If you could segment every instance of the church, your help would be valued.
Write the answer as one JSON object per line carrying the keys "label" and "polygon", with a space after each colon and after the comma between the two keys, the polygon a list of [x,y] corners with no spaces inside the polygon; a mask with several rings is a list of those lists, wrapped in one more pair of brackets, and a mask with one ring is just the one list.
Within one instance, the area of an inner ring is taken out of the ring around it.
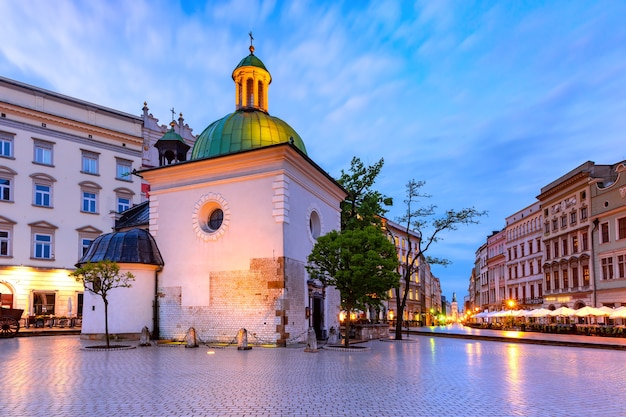
{"label": "church", "polygon": [[[307,155],[305,143],[295,130],[284,121],[269,114],[268,92],[272,77],[264,64],[255,54],[251,44],[249,54],[241,60],[232,73],[235,89],[235,111],[211,123],[197,138],[191,150],[173,129],[157,141],[160,166],[136,172],[150,187],[149,200],[132,208],[119,219],[115,232],[98,236],[77,265],[104,259],[116,260],[124,271],[131,271],[136,278],[131,288],[116,288],[109,296],[109,329],[112,334],[131,337],[147,325],[154,338],[180,340],[192,326],[200,341],[231,342],[241,328],[247,329],[250,342],[283,346],[305,340],[307,331],[312,327],[320,339],[325,338],[330,328],[339,326],[340,296],[337,290],[310,279],[305,268],[307,257],[319,236],[340,227],[340,203],[346,196],[345,190]],[[85,292],[82,338],[96,338],[104,334],[104,307],[99,296]]]}

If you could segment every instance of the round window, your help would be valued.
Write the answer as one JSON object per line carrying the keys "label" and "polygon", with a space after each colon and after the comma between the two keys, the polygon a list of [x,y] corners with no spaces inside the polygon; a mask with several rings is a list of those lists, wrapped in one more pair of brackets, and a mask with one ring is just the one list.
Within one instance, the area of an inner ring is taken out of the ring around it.
{"label": "round window", "polygon": [[310,231],[311,235],[314,239],[316,239],[320,236],[321,230],[321,223],[319,215],[316,211],[312,211],[310,215],[309,222]]}
{"label": "round window", "polygon": [[223,211],[219,208],[218,208],[214,210],[213,210],[210,215],[209,217],[208,226],[211,231],[215,231],[219,229],[222,224],[224,215]]}
{"label": "round window", "polygon": [[203,196],[196,202],[192,218],[193,227],[198,237],[206,241],[213,241],[219,239],[225,233],[228,228],[230,219],[230,211],[227,203],[221,195],[214,193],[210,193]]}

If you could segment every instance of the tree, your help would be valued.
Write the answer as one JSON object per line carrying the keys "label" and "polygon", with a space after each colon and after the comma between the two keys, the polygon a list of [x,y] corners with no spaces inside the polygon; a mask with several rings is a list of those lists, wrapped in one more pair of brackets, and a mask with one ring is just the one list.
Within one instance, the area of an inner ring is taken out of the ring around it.
{"label": "tree", "polygon": [[341,205],[341,230],[361,228],[371,225],[380,225],[380,217],[384,215],[387,211],[384,206],[392,206],[392,199],[372,189],[373,185],[383,166],[384,162],[382,158],[374,165],[366,167],[359,158],[353,157],[348,173],[342,170],[340,178],[336,181],[346,189],[348,195]]}
{"label": "tree", "polygon": [[317,242],[308,258],[307,269],[312,278],[320,280],[324,285],[334,286],[339,290],[341,297],[341,307],[347,312],[345,347],[349,347],[349,336],[351,328],[351,313],[358,310],[363,310],[369,305],[379,305],[383,300],[387,299],[389,290],[398,286],[400,276],[396,273],[398,262],[395,248],[382,232],[380,228],[370,225],[361,229],[345,230],[340,232],[334,231],[318,238]]}
{"label": "tree", "polygon": [[115,288],[131,287],[131,282],[135,280],[134,274],[128,272],[121,274],[119,265],[115,262],[107,260],[103,260],[96,263],[89,262],[83,265],[69,275],[75,278],[77,282],[82,282],[86,290],[101,297],[104,303],[105,327],[106,347],[110,349],[110,343],[108,327],[108,299],[109,291]]}
{"label": "tree", "polygon": [[405,215],[396,220],[404,226],[404,236],[407,242],[406,254],[400,264],[404,288],[402,292],[399,286],[396,292],[397,320],[395,330],[395,340],[402,340],[402,320],[407,298],[411,276],[419,271],[420,263],[437,264],[446,266],[451,262],[444,258],[437,258],[424,255],[432,245],[440,241],[442,232],[456,231],[459,225],[478,224],[478,218],[486,214],[486,211],[479,211],[472,207],[459,210],[448,210],[442,215],[437,216],[436,211],[437,206],[431,205],[414,208],[419,199],[432,197],[419,191],[425,185],[425,181],[416,181],[412,179],[406,184]]}

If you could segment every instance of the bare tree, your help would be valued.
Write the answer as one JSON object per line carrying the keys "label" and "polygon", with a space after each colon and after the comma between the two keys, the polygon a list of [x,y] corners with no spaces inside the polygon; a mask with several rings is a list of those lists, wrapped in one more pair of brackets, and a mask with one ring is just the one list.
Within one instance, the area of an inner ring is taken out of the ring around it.
{"label": "bare tree", "polygon": [[432,257],[424,255],[432,245],[440,241],[442,232],[457,230],[459,225],[477,224],[479,217],[486,215],[486,211],[479,211],[472,207],[459,210],[450,209],[441,215],[437,216],[436,211],[437,205],[416,206],[419,200],[430,198],[429,194],[422,193],[421,189],[426,183],[412,179],[406,183],[406,198],[404,202],[406,206],[405,215],[397,219],[398,223],[404,226],[404,236],[407,242],[407,254],[400,262],[401,280],[404,284],[396,289],[396,297],[397,319],[395,329],[395,340],[402,340],[402,322],[408,294],[410,281],[412,275],[419,272],[420,263],[437,264],[445,266],[451,263],[448,259]]}

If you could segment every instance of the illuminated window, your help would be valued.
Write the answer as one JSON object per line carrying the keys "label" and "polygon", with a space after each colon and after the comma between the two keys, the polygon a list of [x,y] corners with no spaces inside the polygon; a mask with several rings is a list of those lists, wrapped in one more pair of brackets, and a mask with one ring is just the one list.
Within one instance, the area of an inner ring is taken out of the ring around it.
{"label": "illuminated window", "polygon": [[549,291],[551,290],[551,274],[548,272],[546,272],[545,275],[546,286],[546,290]]}
{"label": "illuminated window", "polygon": [[578,237],[576,236],[572,236],[571,240],[572,242],[572,252],[573,254],[578,253],[579,249],[578,241]]}
{"label": "illuminated window", "polygon": [[560,286],[560,282],[559,273],[558,271],[554,271],[553,276],[554,289],[557,290],[559,290]]}
{"label": "illuminated window", "polygon": [[590,273],[589,266],[587,265],[583,265],[583,271],[582,269],[583,277],[583,286],[589,286],[590,282]]}
{"label": "illuminated window", "polygon": [[247,101],[246,106],[249,107],[254,107],[254,85],[253,80],[254,79],[250,78],[246,80],[246,95]]}
{"label": "illuminated window", "polygon": [[33,292],[33,311],[35,315],[40,315],[44,314],[55,315],[55,304],[56,294],[52,292]]}
{"label": "illuminated window", "polygon": [[263,83],[260,81],[258,81],[258,89],[257,93],[258,97],[258,105],[260,108],[264,108],[264,101],[263,103],[264,94]]}

